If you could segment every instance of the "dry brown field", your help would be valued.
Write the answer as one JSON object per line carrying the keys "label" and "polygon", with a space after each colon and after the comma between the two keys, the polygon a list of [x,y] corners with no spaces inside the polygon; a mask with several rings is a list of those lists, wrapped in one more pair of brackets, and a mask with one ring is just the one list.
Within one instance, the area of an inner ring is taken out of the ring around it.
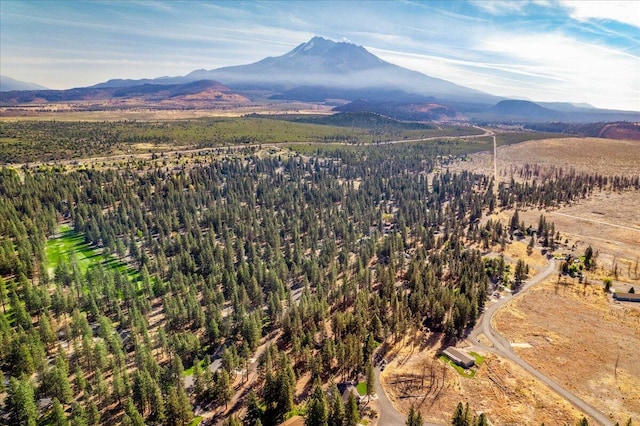
{"label": "dry brown field", "polygon": [[[520,212],[520,219],[536,225],[540,214],[544,214],[550,222],[554,222],[563,239],[570,241],[567,251],[574,247],[574,254],[582,254],[589,245],[597,252],[601,278],[607,276],[624,282],[640,284],[639,277],[632,272],[636,262],[640,257],[640,193],[633,191],[619,193],[604,191],[568,205],[552,210],[529,209]],[[501,181],[510,180],[514,171],[526,164],[543,166],[548,170],[553,168],[609,176],[640,176],[640,141],[617,140],[593,138],[567,138],[531,141],[498,148],[498,174]],[[470,156],[470,160],[455,164],[454,169],[465,169],[487,174],[493,174],[492,153],[484,152]],[[505,211],[498,214],[504,220],[508,220],[513,212]]]}
{"label": "dry brown field", "polygon": [[311,114],[332,114],[330,106],[310,104],[301,102],[297,103],[271,104],[230,105],[222,107],[205,109],[157,109],[141,107],[135,108],[112,109],[93,111],[78,110],[72,104],[48,104],[39,108],[0,107],[0,118],[4,121],[40,120],[75,121],[110,121],[131,120],[144,121],[189,119],[219,117],[238,117],[248,114],[276,114],[280,113]]}
{"label": "dry brown field", "polygon": [[513,349],[520,357],[567,389],[621,424],[632,418],[635,423],[640,422],[640,365],[637,361],[640,344],[640,311],[629,304],[614,303],[604,292],[602,284],[561,284],[555,277],[529,290],[523,297],[516,299],[498,312],[494,319],[495,326],[509,341],[517,343]]}
{"label": "dry brown field", "polygon": [[[557,252],[581,255],[590,244],[597,254],[598,269],[586,277],[590,284],[583,285],[569,278],[562,280],[568,284],[556,285],[557,277],[530,290],[501,310],[494,320],[497,327],[512,343],[519,356],[572,392],[623,425],[629,418],[640,422],[640,364],[636,361],[640,342],[640,305],[628,303],[617,304],[604,294],[602,280],[611,277],[615,289],[626,291],[631,285],[640,291],[640,281],[635,266],[640,256],[640,194],[635,191],[617,193],[605,191],[561,208],[551,210],[531,209],[520,211],[520,219],[535,226],[541,213],[554,223],[564,244]],[[583,415],[571,405],[518,366],[508,361],[489,354],[474,378],[465,378],[447,366],[445,383],[437,398],[432,394],[422,402],[421,409],[426,420],[443,424],[448,423],[458,401],[468,401],[472,412],[485,412],[493,424],[573,424]],[[640,142],[587,138],[572,138],[529,142],[498,148],[499,180],[509,180],[514,171],[526,164],[538,164],[548,170],[561,168],[567,171],[629,176],[640,174]],[[382,382],[400,411],[407,413],[412,403],[419,404],[423,399],[407,397],[406,384],[401,379],[434,366],[437,371],[442,371],[443,363],[435,357],[435,349],[415,350],[403,349],[383,374]],[[522,258],[536,270],[546,264],[537,250],[529,257],[526,253],[526,239],[509,245],[504,254],[508,264]],[[479,153],[453,167],[489,174],[493,172],[492,153]],[[507,223],[514,211],[499,211],[491,217]],[[424,395],[427,389],[415,388],[414,393]]]}
{"label": "dry brown field", "polygon": [[[578,172],[596,173],[604,175],[621,175],[626,176],[640,174],[640,141],[619,140],[596,138],[563,138],[557,139],[535,140],[498,148],[498,168],[499,180],[510,180],[512,168],[529,164],[537,164],[543,166],[561,168],[566,171],[573,169]],[[464,168],[487,174],[493,174],[493,155],[490,151],[471,155],[469,161],[459,164]]]}
{"label": "dry brown field", "polygon": [[[458,402],[468,402],[472,414],[484,412],[492,425],[539,425],[543,422],[548,425],[573,425],[583,416],[580,412],[516,364],[487,353],[482,365],[473,378],[464,377],[452,368],[436,357],[436,350],[432,348],[422,349],[407,344],[393,352],[396,356],[381,375],[382,384],[396,408],[403,413],[408,413],[412,404],[419,408],[425,421],[443,425],[450,424],[451,418]],[[414,389],[406,379],[413,375],[421,376],[425,374],[425,380],[416,380]],[[431,387],[431,367],[434,372],[434,383]]]}

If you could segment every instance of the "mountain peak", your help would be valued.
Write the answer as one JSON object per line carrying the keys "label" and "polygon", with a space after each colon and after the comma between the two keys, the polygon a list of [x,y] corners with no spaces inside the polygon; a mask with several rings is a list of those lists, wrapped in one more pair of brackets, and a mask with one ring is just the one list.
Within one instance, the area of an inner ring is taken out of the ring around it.
{"label": "mountain peak", "polygon": [[460,86],[444,80],[428,76],[387,62],[368,51],[365,47],[345,41],[333,41],[320,36],[316,36],[279,56],[266,58],[250,64],[225,67],[207,71],[197,70],[184,77],[163,81],[164,84],[198,80],[214,80],[219,81],[235,90],[270,92],[282,95],[291,90],[318,93],[332,93],[328,98],[351,99],[378,97],[371,94],[384,93],[386,98],[392,93],[404,93],[443,99],[493,103],[499,99],[487,94]]}
{"label": "mountain peak", "polygon": [[315,36],[307,42],[301,44],[283,56],[286,57],[293,57],[297,55],[314,56],[323,55],[336,46],[338,43],[324,38],[319,36]]}
{"label": "mountain peak", "polygon": [[285,61],[291,69],[297,69],[306,73],[318,73],[318,72],[339,74],[378,67],[384,62],[361,46],[346,42],[337,42],[317,36],[299,45],[289,52],[281,56],[273,58],[267,58],[257,64],[268,65],[277,62],[280,66]]}

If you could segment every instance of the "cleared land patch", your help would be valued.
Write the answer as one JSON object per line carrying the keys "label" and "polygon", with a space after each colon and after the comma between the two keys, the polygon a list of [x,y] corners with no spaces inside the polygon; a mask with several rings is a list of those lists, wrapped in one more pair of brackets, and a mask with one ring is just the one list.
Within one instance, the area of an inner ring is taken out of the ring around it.
{"label": "cleared land patch", "polygon": [[116,269],[123,273],[127,274],[129,278],[136,278],[140,274],[134,269],[128,267],[125,263],[110,255],[102,253],[100,249],[91,246],[85,242],[83,234],[76,232],[67,225],[62,225],[59,229],[59,234],[55,237],[48,240],[45,247],[46,265],[47,272],[52,279],[56,269],[61,261],[70,264],[72,259],[77,263],[80,272],[84,275],[89,268],[100,263],[107,269]]}
{"label": "cleared land patch", "polygon": [[[617,140],[597,138],[553,138],[555,139],[533,140],[498,148],[498,171],[500,180],[509,180],[513,171],[518,167],[527,164],[558,168],[568,171],[572,169],[578,172],[628,176],[640,174],[640,141]],[[471,155],[467,161],[459,164],[458,167],[489,175],[493,174],[493,152],[484,152]]]}
{"label": "cleared land patch", "polygon": [[472,413],[484,412],[493,425],[534,424],[574,424],[583,415],[562,398],[551,392],[544,385],[514,363],[499,358],[492,354],[487,354],[483,359],[476,354],[476,361],[481,364],[472,378],[460,375],[450,366],[438,359],[436,350],[427,348],[422,350],[409,344],[392,352],[397,355],[381,375],[381,382],[396,408],[403,413],[408,413],[412,404],[419,408],[425,421],[443,424],[450,424],[452,414],[458,402],[468,402]]}
{"label": "cleared land patch", "polygon": [[[640,254],[640,194],[636,191],[617,192],[603,191],[592,193],[589,197],[553,210],[529,209],[520,211],[520,218],[527,223],[536,223],[540,214],[544,214],[548,221],[555,223],[556,230],[560,231],[563,241],[568,240],[570,250],[575,245],[574,254],[582,254],[590,244],[598,254],[597,262],[600,267],[600,275],[614,278],[613,267],[618,266],[618,279],[634,284],[640,283],[640,276],[631,273]],[[537,165],[547,172],[561,168],[566,172],[572,170],[581,173],[630,177],[640,175],[640,141],[603,139],[599,138],[562,138],[556,139],[534,140],[498,148],[498,170],[500,180],[521,179],[517,171],[526,165]],[[493,171],[493,156],[491,151],[469,155],[468,160],[455,163],[449,168],[453,171],[463,169],[491,175]],[[508,219],[513,211],[501,211],[501,219]]]}
{"label": "cleared land patch", "polygon": [[568,285],[558,284],[555,278],[534,288],[499,311],[494,319],[498,330],[511,341],[528,342],[532,348],[526,349],[518,345],[513,347],[517,354],[533,366],[560,383],[564,387],[622,424],[631,418],[636,422],[640,421],[640,388],[638,380],[640,376],[640,365],[637,361],[637,352],[640,347],[640,311],[612,303],[604,293],[601,285]]}

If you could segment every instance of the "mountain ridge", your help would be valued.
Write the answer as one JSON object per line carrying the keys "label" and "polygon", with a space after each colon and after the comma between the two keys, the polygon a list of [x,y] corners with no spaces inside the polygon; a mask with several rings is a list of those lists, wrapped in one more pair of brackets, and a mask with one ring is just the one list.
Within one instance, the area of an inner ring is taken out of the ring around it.
{"label": "mountain ridge", "polygon": [[281,92],[304,86],[311,88],[328,87],[347,90],[380,88],[386,90],[394,90],[442,99],[494,103],[502,98],[441,79],[429,76],[385,61],[367,51],[364,47],[345,42],[336,42],[316,36],[280,56],[270,57],[249,64],[224,67],[209,70],[201,69],[195,70],[184,76],[137,80],[110,80],[91,87],[107,87],[133,85],[144,82],[159,84],[173,84],[205,79],[219,81],[235,90],[269,90],[275,92]]}
{"label": "mountain ridge", "polygon": [[25,90],[49,90],[44,86],[34,83],[30,82],[26,82],[15,79],[5,75],[0,75],[0,92],[18,91]]}
{"label": "mountain ridge", "polygon": [[361,112],[365,111],[376,112],[404,120],[465,120],[502,123],[552,121],[583,122],[614,121],[640,121],[640,112],[602,110],[587,104],[576,104],[568,102],[540,102],[499,97],[402,67],[383,60],[361,46],[346,42],[337,42],[316,36],[279,56],[266,57],[256,62],[213,69],[197,69],[183,76],[166,76],[149,79],[112,79],[92,86],[61,91],[49,90],[36,90],[17,92],[2,92],[0,99],[7,104],[82,101],[101,101],[108,106],[118,105],[127,106],[147,104],[162,107],[210,108],[222,104],[244,104],[248,102],[295,101],[322,103],[336,106],[336,111]]}
{"label": "mountain ridge", "polygon": [[3,103],[11,104],[30,103],[82,101],[103,101],[109,104],[127,104],[144,103],[167,107],[204,106],[209,103],[247,103],[249,99],[236,93],[226,86],[218,82],[209,80],[188,82],[183,84],[159,84],[145,83],[131,86],[99,87],[76,88],[64,90],[39,90],[4,92],[0,96]]}

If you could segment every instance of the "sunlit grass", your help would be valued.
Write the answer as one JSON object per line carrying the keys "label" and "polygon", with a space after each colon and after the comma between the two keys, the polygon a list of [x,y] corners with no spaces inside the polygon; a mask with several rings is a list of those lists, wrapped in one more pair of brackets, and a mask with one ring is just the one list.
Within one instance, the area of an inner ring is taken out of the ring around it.
{"label": "sunlit grass", "polygon": [[101,249],[92,246],[84,241],[84,235],[75,231],[68,225],[61,225],[59,229],[59,235],[47,241],[45,248],[45,264],[48,274],[52,279],[58,265],[62,262],[70,263],[74,257],[80,271],[84,276],[90,267],[100,264],[106,269],[115,269],[127,275],[130,280],[137,280],[139,276],[139,271],[130,267],[126,264],[112,255],[103,253]]}
{"label": "sunlit grass", "polygon": [[471,378],[475,377],[476,373],[476,370],[472,368],[468,369],[466,369],[460,366],[451,360],[445,355],[444,354],[439,356],[440,361],[441,360],[452,367],[462,376],[466,378]]}

